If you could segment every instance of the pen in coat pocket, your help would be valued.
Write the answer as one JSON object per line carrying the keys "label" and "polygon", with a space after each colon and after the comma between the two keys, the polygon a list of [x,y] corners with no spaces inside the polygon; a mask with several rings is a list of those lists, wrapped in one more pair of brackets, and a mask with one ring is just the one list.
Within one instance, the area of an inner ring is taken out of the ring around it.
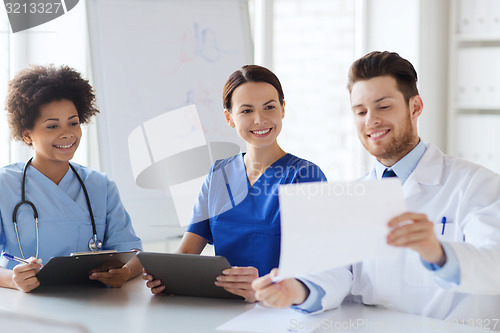
{"label": "pen in coat pocket", "polygon": [[442,235],[444,235],[446,223],[446,217],[443,216],[441,221],[442,225]]}

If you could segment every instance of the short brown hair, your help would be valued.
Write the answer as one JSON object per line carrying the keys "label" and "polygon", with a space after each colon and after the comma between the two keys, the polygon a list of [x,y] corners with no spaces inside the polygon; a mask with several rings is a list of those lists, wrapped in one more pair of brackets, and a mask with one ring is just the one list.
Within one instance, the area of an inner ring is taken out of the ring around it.
{"label": "short brown hair", "polygon": [[75,70],[67,66],[62,66],[57,68],[52,65],[46,66],[31,65],[31,66],[18,72],[13,79],[9,82],[5,109],[7,109],[11,138],[22,141],[23,131],[32,129],[36,121],[40,115],[40,106],[54,101],[66,99],[73,102],[77,110],[80,123],[84,124],[88,122],[92,116],[99,112],[96,106],[94,90],[87,80],[82,78],[81,74]]}
{"label": "short brown hair", "polygon": [[348,82],[347,87],[350,93],[354,84],[358,81],[367,80],[375,77],[384,76],[390,76],[396,79],[398,88],[408,103],[411,98],[419,94],[417,86],[417,74],[412,64],[407,60],[403,58],[394,52],[384,52],[374,51],[357,60],[351,65],[348,76]]}
{"label": "short brown hair", "polygon": [[280,104],[283,105],[284,95],[280,81],[274,73],[268,69],[264,67],[256,65],[245,65],[231,74],[225,84],[223,91],[223,108],[230,112],[232,105],[231,101],[234,90],[239,86],[247,82],[263,82],[271,84],[277,91]]}

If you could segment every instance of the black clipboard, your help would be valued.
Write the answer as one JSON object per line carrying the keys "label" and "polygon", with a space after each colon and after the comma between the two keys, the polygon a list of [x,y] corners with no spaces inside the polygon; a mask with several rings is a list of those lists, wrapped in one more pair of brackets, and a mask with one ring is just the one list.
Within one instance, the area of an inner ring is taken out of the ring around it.
{"label": "black clipboard", "polygon": [[120,268],[138,253],[134,251],[124,252],[108,252],[104,251],[100,252],[76,254],[71,256],[53,257],[46,263],[38,273],[37,276],[41,286],[75,285],[79,284],[96,285],[103,285],[101,282],[89,279],[90,271],[95,270],[103,271],[115,268]]}
{"label": "black clipboard", "polygon": [[188,296],[235,299],[244,299],[241,297],[230,293],[223,288],[215,285],[216,277],[222,274],[223,269],[232,268],[226,258],[221,256],[207,256],[188,254],[171,254],[161,253],[139,252],[137,256],[146,271],[156,279],[160,279],[165,286],[165,292],[168,294]]}

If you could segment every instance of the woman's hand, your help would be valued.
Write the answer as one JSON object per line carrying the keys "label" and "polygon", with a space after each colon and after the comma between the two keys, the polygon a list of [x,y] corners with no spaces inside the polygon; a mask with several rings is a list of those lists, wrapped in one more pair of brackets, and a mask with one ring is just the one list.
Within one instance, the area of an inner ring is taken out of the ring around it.
{"label": "woman's hand", "polygon": [[157,295],[161,294],[165,291],[165,287],[162,283],[161,280],[154,280],[153,276],[149,274],[144,270],[143,271],[143,279],[147,281],[146,286],[151,289],[152,294]]}
{"label": "woman's hand", "polygon": [[92,280],[96,280],[101,282],[112,287],[120,287],[131,278],[131,272],[129,268],[125,265],[121,268],[113,269],[103,272],[93,272],[88,278]]}
{"label": "woman's hand", "polygon": [[14,288],[24,292],[29,292],[36,288],[40,285],[39,281],[36,275],[40,270],[42,266],[36,258],[31,257],[27,260],[31,263],[25,264],[20,264],[14,267],[12,277],[12,282]]}
{"label": "woman's hand", "polygon": [[259,277],[257,268],[253,267],[231,267],[233,268],[223,270],[223,275],[218,276],[215,282],[216,285],[222,287],[228,291],[236,295],[244,297],[248,302],[256,302],[255,293],[252,287],[252,282]]}
{"label": "woman's hand", "polygon": [[138,258],[135,256],[127,262],[123,267],[109,270],[104,272],[92,272],[89,278],[92,280],[96,280],[110,286],[119,288],[129,280],[134,277],[138,275],[143,269]]}

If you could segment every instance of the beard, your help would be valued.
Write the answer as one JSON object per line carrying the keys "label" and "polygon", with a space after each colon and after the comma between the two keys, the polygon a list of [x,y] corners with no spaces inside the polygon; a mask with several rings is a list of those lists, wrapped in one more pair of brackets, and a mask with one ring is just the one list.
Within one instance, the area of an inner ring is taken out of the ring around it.
{"label": "beard", "polygon": [[380,162],[385,161],[390,161],[394,164],[398,161],[414,148],[419,141],[418,136],[412,125],[410,117],[404,124],[398,128],[399,133],[395,133],[393,127],[390,131],[393,135],[389,140],[383,139],[387,141],[383,145],[371,144],[370,140],[360,134],[361,143],[369,153],[377,158]]}

